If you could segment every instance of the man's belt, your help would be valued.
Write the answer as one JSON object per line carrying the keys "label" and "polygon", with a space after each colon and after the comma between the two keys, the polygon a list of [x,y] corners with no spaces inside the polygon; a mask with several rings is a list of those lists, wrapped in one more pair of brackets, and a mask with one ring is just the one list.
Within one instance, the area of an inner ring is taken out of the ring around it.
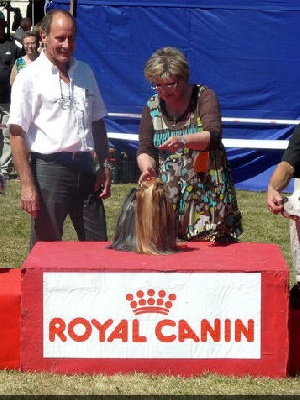
{"label": "man's belt", "polygon": [[37,152],[31,152],[31,158],[32,160],[37,159],[43,159],[41,160],[52,162],[52,161],[61,162],[67,162],[78,161],[88,159],[90,159],[91,155],[90,152],[56,152],[48,154],[45,154]]}

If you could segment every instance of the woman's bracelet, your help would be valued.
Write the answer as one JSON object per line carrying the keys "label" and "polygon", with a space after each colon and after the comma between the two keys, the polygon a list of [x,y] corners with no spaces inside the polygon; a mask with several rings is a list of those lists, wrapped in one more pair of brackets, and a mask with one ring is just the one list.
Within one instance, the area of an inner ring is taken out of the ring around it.
{"label": "woman's bracelet", "polygon": [[180,146],[180,147],[185,148],[187,143],[186,137],[184,136],[183,135],[180,141],[179,140]]}

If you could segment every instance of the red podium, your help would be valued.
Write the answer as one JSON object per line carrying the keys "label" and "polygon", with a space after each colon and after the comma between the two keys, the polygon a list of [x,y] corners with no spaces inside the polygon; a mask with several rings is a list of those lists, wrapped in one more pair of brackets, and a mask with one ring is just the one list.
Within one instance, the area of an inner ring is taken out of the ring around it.
{"label": "red podium", "polygon": [[288,268],[277,244],[239,243],[226,246],[219,246],[209,243],[190,243],[186,249],[173,255],[152,256],[121,252],[107,248],[108,243],[68,242],[50,243],[38,243],[27,258],[22,269],[21,367],[23,371],[46,371],[66,373],[102,373],[107,374],[136,372],[193,376],[207,371],[220,374],[242,376],[248,374],[252,376],[286,377],[287,373],[288,349]]}
{"label": "red podium", "polygon": [[20,369],[20,311],[21,289],[21,269],[0,268],[0,326],[0,369]]}

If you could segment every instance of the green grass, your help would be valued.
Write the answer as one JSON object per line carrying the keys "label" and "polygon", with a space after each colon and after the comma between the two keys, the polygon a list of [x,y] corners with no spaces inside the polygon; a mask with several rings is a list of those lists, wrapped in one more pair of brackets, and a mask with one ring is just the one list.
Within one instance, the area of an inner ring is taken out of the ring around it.
{"label": "green grass", "polygon": [[[287,395],[300,394],[300,378],[271,379],[246,377],[242,378],[220,376],[208,373],[194,378],[187,378],[138,374],[106,376],[100,375],[78,375],[68,376],[61,374],[39,373],[23,373],[16,371],[0,371],[0,394],[21,395],[45,394],[54,395],[175,395],[181,395],[181,399],[188,395],[215,395],[220,394],[251,395]],[[237,191],[238,200],[243,216],[244,233],[241,237],[242,242],[255,242],[274,243],[278,244],[291,271],[290,285],[294,284],[294,276],[291,259],[288,226],[288,221],[280,216],[274,216],[265,207],[265,193],[242,191]],[[0,196],[0,208],[1,212],[0,223],[0,267],[20,268],[28,253],[28,247],[30,227],[30,217],[20,209],[20,189],[18,181],[9,181],[6,196]],[[133,184],[117,184],[112,186],[112,198],[105,200],[109,241],[113,236],[114,228],[123,199]],[[64,240],[77,240],[69,219],[65,225]]]}

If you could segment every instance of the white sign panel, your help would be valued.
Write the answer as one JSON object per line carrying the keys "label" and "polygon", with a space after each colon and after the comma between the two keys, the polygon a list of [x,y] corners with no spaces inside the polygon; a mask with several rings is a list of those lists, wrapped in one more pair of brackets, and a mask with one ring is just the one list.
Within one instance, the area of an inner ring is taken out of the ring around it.
{"label": "white sign panel", "polygon": [[43,358],[169,358],[208,359],[218,358],[259,359],[261,355],[261,273],[154,273],[62,272],[64,273],[48,272],[43,274]]}

